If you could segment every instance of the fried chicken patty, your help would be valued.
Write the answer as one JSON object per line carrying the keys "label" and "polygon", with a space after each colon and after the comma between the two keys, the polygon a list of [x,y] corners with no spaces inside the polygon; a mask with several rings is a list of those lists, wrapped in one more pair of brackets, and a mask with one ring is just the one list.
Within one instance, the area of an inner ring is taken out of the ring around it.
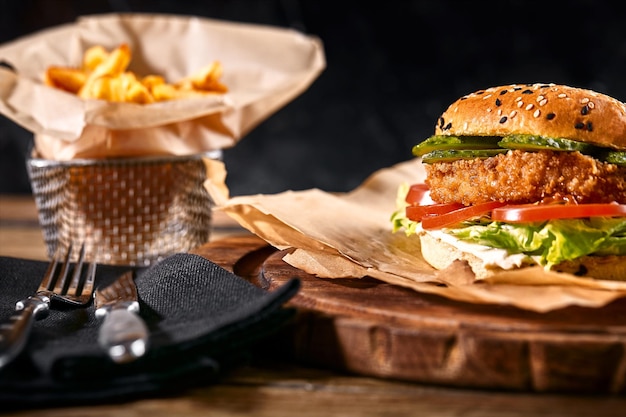
{"label": "fried chicken patty", "polygon": [[579,203],[602,203],[617,202],[626,205],[626,168],[603,162],[577,152],[560,152],[545,150],[530,152],[519,150],[513,150],[506,153],[484,159],[460,160],[449,162],[439,162],[426,165],[427,178],[426,182],[430,189],[431,197],[437,203],[460,203],[468,205],[492,201],[498,201],[512,203],[531,203],[550,198],[572,198]]}

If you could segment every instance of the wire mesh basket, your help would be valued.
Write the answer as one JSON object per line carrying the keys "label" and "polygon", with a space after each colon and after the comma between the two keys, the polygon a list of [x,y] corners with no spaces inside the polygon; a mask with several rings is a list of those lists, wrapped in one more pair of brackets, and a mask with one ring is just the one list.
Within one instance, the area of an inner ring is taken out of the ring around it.
{"label": "wire mesh basket", "polygon": [[27,168],[48,254],[51,258],[58,248],[66,249],[70,242],[85,242],[87,253],[99,263],[115,265],[146,266],[174,253],[187,251],[207,242],[210,235],[213,203],[203,185],[207,175],[203,157],[221,158],[220,152],[201,155],[60,161],[33,158],[27,160]]}

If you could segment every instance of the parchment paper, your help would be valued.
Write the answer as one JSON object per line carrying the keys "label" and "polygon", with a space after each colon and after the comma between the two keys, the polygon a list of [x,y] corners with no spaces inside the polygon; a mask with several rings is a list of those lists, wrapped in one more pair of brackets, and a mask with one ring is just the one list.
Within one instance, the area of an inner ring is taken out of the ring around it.
{"label": "parchment paper", "polygon": [[[0,46],[0,59],[11,65],[16,71],[0,68],[0,112],[35,134],[35,145],[40,157],[57,160],[165,154],[184,155],[231,147],[261,122],[308,88],[326,66],[321,40],[292,30],[184,16],[129,14],[109,14],[82,17],[74,23],[48,29]],[[111,51],[125,41],[133,52],[129,70],[141,76],[152,74],[163,75],[168,82],[174,82],[217,60],[222,64],[224,73],[220,81],[229,88],[228,93],[195,99],[176,100],[145,105],[129,103],[110,103],[99,100],[82,100],[74,95],[43,85],[43,74],[49,65],[79,67],[84,51],[91,46],[100,45]]]}
{"label": "parchment paper", "polygon": [[218,209],[224,211],[244,227],[279,249],[296,248],[283,259],[291,265],[321,278],[358,278],[370,276],[389,283],[466,302],[511,305],[524,309],[543,312],[574,305],[589,307],[601,307],[618,298],[626,296],[626,282],[605,281],[578,277],[569,274],[549,272],[539,266],[501,273],[489,279],[477,281],[464,264],[454,264],[444,271],[437,271],[425,262],[421,255],[419,239],[415,236],[407,236],[402,232],[392,233],[390,218],[394,210],[398,186],[404,182],[409,184],[422,181],[426,175],[420,159],[414,159],[374,173],[360,187],[349,193],[341,194],[329,193],[316,189],[295,192],[291,191],[273,195],[253,195],[230,198],[225,194],[207,184],[207,188],[216,201]]}

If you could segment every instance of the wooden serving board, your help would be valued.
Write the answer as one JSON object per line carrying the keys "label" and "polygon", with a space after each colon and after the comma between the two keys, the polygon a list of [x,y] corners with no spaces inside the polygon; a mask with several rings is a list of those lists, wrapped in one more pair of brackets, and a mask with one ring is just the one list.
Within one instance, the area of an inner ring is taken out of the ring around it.
{"label": "wooden serving board", "polygon": [[281,340],[297,360],[308,364],[329,367],[369,376],[450,386],[538,392],[573,392],[622,394],[626,393],[626,300],[619,300],[599,309],[570,307],[546,313],[536,313],[506,306],[480,305],[458,302],[434,295],[424,294],[369,278],[357,279],[319,279],[281,261],[286,252],[277,251],[256,236],[240,236],[212,242],[193,251],[270,291],[294,277],[301,279],[301,290],[290,302],[298,311],[297,319]]}

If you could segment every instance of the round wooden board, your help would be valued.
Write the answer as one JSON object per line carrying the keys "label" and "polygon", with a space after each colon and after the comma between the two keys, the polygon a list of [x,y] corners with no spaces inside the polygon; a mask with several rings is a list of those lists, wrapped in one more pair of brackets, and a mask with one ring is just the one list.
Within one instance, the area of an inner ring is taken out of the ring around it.
{"label": "round wooden board", "polygon": [[369,278],[357,279],[319,279],[287,264],[282,259],[285,253],[277,251],[255,236],[242,236],[212,242],[194,251],[270,291],[295,277],[302,282],[301,290],[290,302],[299,312],[295,323],[289,329],[283,341],[296,358],[307,363],[340,369],[364,375],[450,386],[544,392],[577,392],[623,394],[626,390],[626,300],[620,300],[598,309],[571,307],[546,313],[536,313],[506,306],[469,304],[417,292]]}

